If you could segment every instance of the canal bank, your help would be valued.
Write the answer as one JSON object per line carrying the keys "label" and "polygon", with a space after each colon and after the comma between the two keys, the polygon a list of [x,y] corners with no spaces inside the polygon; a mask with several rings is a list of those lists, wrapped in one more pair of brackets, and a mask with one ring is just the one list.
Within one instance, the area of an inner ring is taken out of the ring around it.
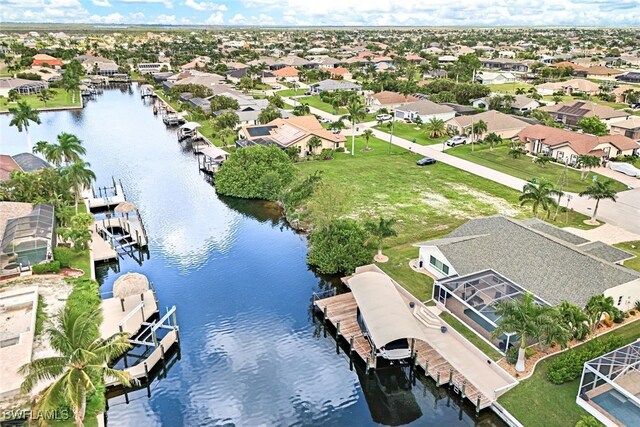
{"label": "canal bank", "polygon": [[[333,287],[336,279],[317,275],[306,265],[306,238],[289,228],[275,205],[220,197],[199,172],[195,156],[178,145],[175,130],[167,130],[159,117],[154,117],[150,107],[143,104],[135,86],[107,90],[82,111],[41,114],[42,124],[30,128],[31,138],[53,140],[61,130],[77,134],[86,144],[87,158],[98,178],[97,186],[108,184],[113,176],[121,179],[129,200],[139,208],[148,231],[149,251],[139,258],[124,257],[118,264],[102,264],[95,271],[103,292],[110,292],[118,271],[143,273],[153,282],[161,305],[177,305],[180,326],[181,358],[151,388],[149,398],[146,389],[131,394],[127,405],[122,397],[110,399],[107,420],[109,425],[293,425],[360,425],[438,424],[450,426],[503,425],[492,412],[475,413],[475,409],[445,388],[436,388],[432,380],[410,377],[401,369],[388,369],[368,376],[357,363],[351,371],[345,354],[336,354],[333,338],[323,336],[321,326],[313,321],[311,295]],[[6,136],[8,154],[23,151],[24,136],[8,126],[8,117],[1,117],[0,124]]]}

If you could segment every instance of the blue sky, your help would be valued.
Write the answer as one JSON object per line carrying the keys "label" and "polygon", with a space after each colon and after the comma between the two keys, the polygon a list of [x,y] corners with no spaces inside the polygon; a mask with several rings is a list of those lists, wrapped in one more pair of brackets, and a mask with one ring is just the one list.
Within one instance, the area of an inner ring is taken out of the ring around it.
{"label": "blue sky", "polygon": [[640,0],[455,0],[402,0],[394,2],[390,0],[221,0],[214,1],[200,0],[0,0],[0,22],[60,22],[122,24],[137,24],[272,25],[302,26],[313,25],[414,25],[437,26],[506,26],[576,25],[593,26],[640,26]]}

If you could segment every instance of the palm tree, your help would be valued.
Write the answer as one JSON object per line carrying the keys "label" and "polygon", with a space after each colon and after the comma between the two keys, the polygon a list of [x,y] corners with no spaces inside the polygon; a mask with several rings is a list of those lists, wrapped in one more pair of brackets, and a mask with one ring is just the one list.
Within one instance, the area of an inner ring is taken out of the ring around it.
{"label": "palm tree", "polygon": [[37,142],[33,150],[35,153],[39,153],[43,155],[46,161],[52,164],[57,167],[61,166],[62,160],[62,154],[60,150],[60,146],[56,144],[51,144],[46,141],[42,140]]}
{"label": "palm tree", "polygon": [[227,141],[237,136],[236,132],[232,129],[228,128],[225,128],[221,130],[217,133],[218,140],[219,138],[222,143],[222,146],[225,147],[227,146]]}
{"label": "palm tree", "polygon": [[322,140],[318,137],[314,135],[309,140],[307,144],[310,152],[313,156],[316,148],[321,146],[322,144]]}
{"label": "palm tree", "polygon": [[347,106],[348,117],[351,122],[352,132],[352,146],[351,155],[354,156],[355,154],[355,128],[358,123],[363,120],[366,115],[365,109],[363,104],[360,98],[356,97],[353,97],[349,99]]}
{"label": "palm tree", "polygon": [[545,308],[535,302],[532,294],[527,292],[522,299],[512,299],[499,301],[495,306],[495,314],[498,318],[498,326],[492,333],[492,337],[498,337],[504,334],[510,334],[514,333],[519,337],[520,343],[516,367],[516,371],[521,372],[525,371],[525,351],[528,340],[538,336],[540,329],[539,317],[544,314]]}
{"label": "palm tree", "polygon": [[47,102],[51,100],[53,97],[53,93],[51,90],[47,89],[43,89],[38,95],[38,99],[46,106]]}
{"label": "palm tree", "polygon": [[13,116],[8,126],[16,126],[19,132],[25,131],[27,139],[27,143],[28,153],[32,152],[30,137],[28,131],[29,126],[31,121],[37,124],[41,124],[38,111],[34,109],[24,101],[19,101],[16,107],[9,108],[9,112]]}
{"label": "palm tree", "polygon": [[556,198],[559,193],[550,182],[543,180],[539,184],[527,183],[523,188],[523,193],[519,198],[521,206],[528,204],[532,205],[533,214],[537,217],[538,208],[542,207],[544,211],[547,211],[547,217],[550,212],[550,208],[556,204]]}
{"label": "palm tree", "polygon": [[556,307],[559,315],[563,323],[567,325],[573,338],[580,340],[584,339],[589,333],[589,318],[581,308],[564,300],[561,304]]}
{"label": "palm tree", "polygon": [[75,199],[75,211],[78,212],[78,200],[80,196],[81,188],[90,186],[92,182],[96,179],[94,172],[89,169],[90,163],[79,160],[63,168],[63,174],[69,185],[74,189]]}
{"label": "palm tree", "polygon": [[369,151],[370,150],[369,146],[369,142],[370,138],[373,136],[373,132],[371,129],[367,129],[363,132],[363,136],[365,139],[366,144],[365,151]]}
{"label": "palm tree", "polygon": [[492,152],[495,145],[500,143],[503,140],[496,133],[492,132],[493,133],[489,133],[485,138],[485,141],[489,144],[490,150]]}
{"label": "palm tree", "polygon": [[71,96],[72,94],[71,100],[72,104],[75,103],[75,95],[78,90],[80,82],[79,77],[74,73],[67,70],[63,75],[61,81],[61,86],[67,93],[68,96],[71,92]]}
{"label": "palm tree", "polygon": [[539,155],[534,158],[534,163],[538,164],[541,168],[544,168],[546,164],[550,162],[550,160],[549,156],[543,155]]}
{"label": "palm tree", "polygon": [[432,139],[440,138],[446,135],[446,128],[444,120],[433,117],[426,123],[425,129],[429,138]]}
{"label": "palm tree", "polygon": [[365,225],[366,230],[377,240],[378,246],[378,258],[382,258],[382,248],[384,239],[398,235],[394,228],[393,228],[396,222],[396,220],[392,218],[390,219],[385,219],[381,216],[378,221],[368,221]]}
{"label": "palm tree", "polygon": [[473,122],[471,127],[472,137],[472,151],[474,151],[474,145],[477,135],[481,135],[485,132],[487,131],[487,123],[482,120],[477,121],[479,122],[474,123]]}
{"label": "palm tree", "polygon": [[580,180],[583,181],[585,180],[592,168],[596,167],[600,165],[600,158],[596,156],[588,155],[579,155],[577,161],[577,165],[582,169],[581,172]]}
{"label": "palm tree", "polygon": [[45,159],[56,166],[60,166],[64,162],[65,165],[80,160],[82,155],[86,154],[86,150],[82,145],[82,141],[76,136],[70,133],[62,132],[57,137],[57,144],[50,144],[45,141],[39,141],[36,145],[34,151],[43,154]]}
{"label": "palm tree", "polygon": [[602,293],[591,297],[585,307],[585,311],[589,319],[589,322],[591,326],[591,332],[595,333],[602,318],[605,313],[611,317],[616,310],[612,296],[605,297]]}
{"label": "palm tree", "polygon": [[131,387],[132,380],[129,374],[109,367],[109,364],[126,352],[130,347],[127,335],[119,333],[105,339],[100,338],[98,325],[101,321],[100,310],[84,311],[67,304],[59,315],[56,325],[48,331],[51,346],[59,355],[34,360],[20,368],[19,373],[25,376],[21,387],[23,392],[30,392],[40,381],[53,380],[51,384],[40,393],[35,409],[42,411],[50,411],[63,406],[69,406],[73,412],[76,424],[82,427],[85,414],[88,395],[96,392],[96,382],[104,377],[118,379],[124,386]]}
{"label": "palm tree", "polygon": [[525,89],[521,87],[517,87],[519,88],[516,88],[515,93],[517,95],[524,95],[525,93]]}
{"label": "palm tree", "polygon": [[508,154],[513,158],[516,159],[525,154],[525,151],[521,142],[519,141],[515,141],[511,143],[510,150]]}
{"label": "palm tree", "polygon": [[611,200],[616,203],[617,197],[617,191],[610,187],[614,184],[614,180],[609,179],[602,181],[595,181],[583,191],[578,195],[582,196],[586,196],[590,199],[596,200],[596,203],[591,220],[593,222],[598,220],[596,218],[600,200],[607,199]]}

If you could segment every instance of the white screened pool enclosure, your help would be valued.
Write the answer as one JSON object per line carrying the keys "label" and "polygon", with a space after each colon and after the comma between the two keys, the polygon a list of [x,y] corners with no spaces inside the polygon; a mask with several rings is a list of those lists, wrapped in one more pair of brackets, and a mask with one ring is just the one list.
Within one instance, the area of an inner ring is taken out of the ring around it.
{"label": "white screened pool enclosure", "polygon": [[[433,290],[433,299],[462,321],[485,340],[504,353],[510,347],[518,342],[519,338],[513,334],[504,334],[498,337],[492,337],[493,330],[497,329],[499,317],[496,313],[496,305],[499,301],[522,299],[527,292],[525,289],[494,270],[489,269],[464,276],[456,276],[445,278],[435,282]],[[549,304],[540,298],[534,295],[534,299],[537,304],[548,306]]]}
{"label": "white screened pool enclosure", "polygon": [[2,270],[8,270],[26,266],[30,266],[48,260],[52,258],[52,249],[55,245],[55,221],[54,208],[49,205],[36,205],[29,214],[7,220],[5,229],[0,244],[0,253],[2,261]]}
{"label": "white screened pool enclosure", "polygon": [[640,340],[632,343],[585,363],[581,380],[577,402],[582,407],[608,427],[621,426],[635,426],[640,425]]}

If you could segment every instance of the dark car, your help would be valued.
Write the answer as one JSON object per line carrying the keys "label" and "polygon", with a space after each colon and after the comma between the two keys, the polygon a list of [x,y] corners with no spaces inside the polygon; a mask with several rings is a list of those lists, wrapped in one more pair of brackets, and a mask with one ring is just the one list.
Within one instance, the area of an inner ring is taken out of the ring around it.
{"label": "dark car", "polygon": [[428,157],[421,158],[423,159],[418,160],[416,164],[419,166],[429,165],[437,163],[436,162],[436,160],[432,158]]}

